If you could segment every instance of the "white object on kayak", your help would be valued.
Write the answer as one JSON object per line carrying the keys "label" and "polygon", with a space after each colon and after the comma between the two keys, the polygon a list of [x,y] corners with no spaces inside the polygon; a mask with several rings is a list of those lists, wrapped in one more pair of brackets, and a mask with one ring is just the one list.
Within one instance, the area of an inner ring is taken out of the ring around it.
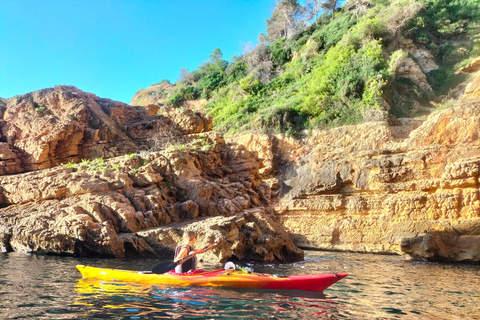
{"label": "white object on kayak", "polygon": [[236,268],[235,264],[234,263],[229,261],[229,262],[226,263],[224,267],[225,270],[235,270]]}

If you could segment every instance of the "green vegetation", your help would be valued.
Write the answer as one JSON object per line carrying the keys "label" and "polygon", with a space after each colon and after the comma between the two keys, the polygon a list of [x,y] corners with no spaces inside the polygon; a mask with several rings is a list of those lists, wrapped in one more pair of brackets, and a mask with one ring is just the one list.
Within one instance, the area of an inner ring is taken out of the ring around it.
{"label": "green vegetation", "polygon": [[91,160],[85,159],[81,159],[80,165],[83,166],[88,166],[91,162]]}
{"label": "green vegetation", "polygon": [[121,166],[117,164],[115,165],[110,166],[106,164],[104,159],[102,158],[97,158],[93,160],[83,159],[82,159],[80,163],[77,164],[72,162],[69,162],[65,164],[62,164],[63,167],[70,168],[78,172],[83,172],[87,170],[100,171],[105,173],[109,170],[114,170],[119,171]]}
{"label": "green vegetation", "polygon": [[186,146],[184,144],[180,145],[174,146],[174,149],[180,151],[185,150]]}
{"label": "green vegetation", "polygon": [[[306,7],[293,0],[277,1],[276,7],[267,23],[267,33],[260,35],[260,43],[240,56],[233,56],[230,62],[223,59],[220,49],[215,49],[208,60],[192,72],[182,68],[179,80],[173,85],[166,83],[155,93],[163,97],[168,105],[180,108],[185,100],[208,98],[207,112],[214,116],[214,125],[217,130],[228,132],[259,129],[265,132],[283,132],[294,135],[307,128],[329,127],[368,121],[371,114],[384,115],[388,111],[389,117],[409,117],[419,115],[429,106],[434,98],[442,96],[464,80],[464,76],[455,74],[455,70],[480,54],[480,2],[476,0],[349,0],[339,8],[336,1],[326,0],[309,0]],[[421,83],[397,71],[406,63],[416,63],[416,57],[401,45],[404,38],[412,40],[416,47],[430,51],[439,67],[426,72],[427,83]]]}
{"label": "green vegetation", "polygon": [[479,27],[480,3],[476,0],[424,0],[425,6],[418,16],[411,20],[407,28],[407,35],[411,37],[415,42],[424,46],[429,49],[435,57],[436,61],[440,68],[429,73],[429,81],[436,91],[441,92],[454,87],[464,80],[464,76],[454,73],[459,66],[464,65],[474,57],[480,56],[480,38]]}
{"label": "green vegetation", "polygon": [[210,144],[211,143],[205,142],[207,143],[203,143],[201,149],[203,151],[207,151],[213,148],[215,146]]}
{"label": "green vegetation", "polygon": [[76,164],[71,162],[69,162],[65,164],[63,164],[61,165],[67,168],[75,168],[76,166]]}
{"label": "green vegetation", "polygon": [[221,184],[219,180],[217,179],[211,179],[209,180],[217,184],[218,185],[220,185]]}

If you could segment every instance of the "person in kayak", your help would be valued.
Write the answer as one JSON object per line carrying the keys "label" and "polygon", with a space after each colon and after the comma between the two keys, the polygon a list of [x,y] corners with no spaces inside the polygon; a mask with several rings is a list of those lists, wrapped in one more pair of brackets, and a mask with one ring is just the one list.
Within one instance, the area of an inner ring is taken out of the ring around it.
{"label": "person in kayak", "polygon": [[186,231],[183,236],[186,243],[181,245],[177,246],[175,250],[174,263],[184,258],[189,255],[193,256],[189,259],[178,265],[174,268],[176,273],[183,273],[188,272],[191,270],[197,270],[197,260],[196,255],[203,253],[211,249],[216,246],[219,242],[219,240],[215,241],[214,245],[209,246],[201,249],[195,249],[194,246],[196,243],[196,233],[192,231]]}

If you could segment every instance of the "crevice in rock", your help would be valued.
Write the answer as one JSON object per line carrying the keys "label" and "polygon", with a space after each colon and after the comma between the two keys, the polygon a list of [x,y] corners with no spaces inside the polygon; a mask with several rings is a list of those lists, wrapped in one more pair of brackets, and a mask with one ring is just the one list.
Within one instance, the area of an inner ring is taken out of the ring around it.
{"label": "crevice in rock", "polygon": [[14,252],[13,248],[10,243],[11,242],[6,242],[5,245],[6,252]]}
{"label": "crevice in rock", "polygon": [[158,255],[152,250],[154,249],[149,248],[146,250],[141,250],[140,252],[138,245],[137,246],[135,242],[130,242],[126,241],[124,242],[125,256],[127,258],[158,258]]}
{"label": "crevice in rock", "polygon": [[8,228],[2,230],[2,233],[0,233],[0,252],[12,252],[14,251],[12,245],[11,246],[12,231],[12,227],[6,227]]}
{"label": "crevice in rock", "polygon": [[5,239],[4,245],[4,249],[7,251],[5,252],[14,252],[13,248],[10,242],[11,234]]}
{"label": "crevice in rock", "polygon": [[79,241],[81,240],[77,240],[75,241],[74,250],[74,254],[75,256],[84,257],[105,258],[115,258],[115,256],[110,254],[97,252],[97,251],[92,250],[85,245],[85,242]]}

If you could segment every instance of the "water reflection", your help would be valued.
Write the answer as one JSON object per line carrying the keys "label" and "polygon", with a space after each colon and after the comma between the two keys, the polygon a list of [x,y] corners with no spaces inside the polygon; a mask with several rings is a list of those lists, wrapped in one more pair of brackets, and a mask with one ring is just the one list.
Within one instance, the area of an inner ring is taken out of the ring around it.
{"label": "water reflection", "polygon": [[88,311],[88,316],[94,318],[101,315],[104,317],[108,314],[113,317],[129,319],[180,318],[208,318],[217,319],[221,318],[230,319],[236,318],[243,319],[301,319],[305,317],[315,317],[332,315],[329,319],[336,318],[338,304],[321,293],[296,292],[280,291],[275,292],[238,290],[219,288],[197,287],[165,287],[157,285],[114,283],[95,280],[85,280],[81,279],[76,282],[75,288],[76,294],[76,304],[85,306]]}
{"label": "water reflection", "polygon": [[[338,272],[346,272],[350,275],[330,287],[322,294],[303,292],[275,291],[246,291],[221,288],[169,287],[81,280],[75,265],[80,264],[123,269],[148,270],[160,262],[152,260],[110,260],[39,256],[15,253],[0,254],[0,319],[146,319],[179,318],[208,319],[434,319],[480,319],[480,265],[457,265],[404,262],[401,257],[346,253],[322,252],[307,252],[306,260],[300,263],[281,265],[262,265],[252,266],[259,272],[279,274],[308,274]],[[203,267],[209,271],[218,267],[205,263]]]}
{"label": "water reflection", "polygon": [[[54,314],[63,313],[63,319],[76,318],[70,314],[77,312],[71,309],[71,293],[73,289],[73,285],[71,282],[71,270],[65,270],[62,263],[62,259],[57,257],[51,259],[39,258],[36,256],[21,254],[0,254],[0,319],[25,319],[29,318],[38,319],[51,319],[50,314]],[[54,262],[53,266],[50,262]]]}

